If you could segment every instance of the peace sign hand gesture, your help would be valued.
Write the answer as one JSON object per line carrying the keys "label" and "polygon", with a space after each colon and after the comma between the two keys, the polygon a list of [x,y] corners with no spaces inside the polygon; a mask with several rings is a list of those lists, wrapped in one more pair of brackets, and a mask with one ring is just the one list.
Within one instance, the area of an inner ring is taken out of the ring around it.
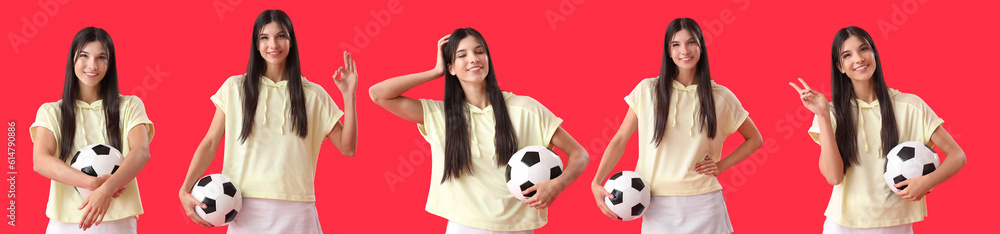
{"label": "peace sign hand gesture", "polygon": [[825,95],[821,93],[810,88],[810,87],[802,78],[798,78],[804,88],[799,88],[794,82],[789,82],[789,85],[793,87],[799,94],[803,104],[805,107],[815,114],[822,115],[829,115],[829,105]]}

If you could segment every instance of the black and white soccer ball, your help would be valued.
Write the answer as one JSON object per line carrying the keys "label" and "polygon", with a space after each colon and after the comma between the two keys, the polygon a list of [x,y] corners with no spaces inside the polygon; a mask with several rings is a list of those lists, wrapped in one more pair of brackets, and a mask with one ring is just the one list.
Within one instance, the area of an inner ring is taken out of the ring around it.
{"label": "black and white soccer ball", "polygon": [[[84,147],[76,152],[72,158],[70,164],[71,167],[93,177],[115,173],[123,161],[123,157],[120,151],[110,146],[102,144],[93,144]],[[84,188],[76,187],[77,192],[84,197],[88,197],[93,191]]]}
{"label": "black and white soccer ball", "polygon": [[510,159],[507,165],[505,174],[506,184],[509,190],[517,199],[521,200],[532,197],[536,192],[532,192],[526,195],[522,195],[522,191],[526,190],[538,183],[556,178],[563,173],[563,165],[561,159],[551,150],[543,146],[534,145],[525,147],[515,153]]}
{"label": "black and white soccer ball", "polygon": [[612,175],[604,185],[605,190],[612,194],[614,199],[605,197],[605,204],[610,209],[623,221],[628,221],[636,219],[643,215],[650,203],[651,189],[640,176],[639,174],[633,171],[622,171]]}
{"label": "black and white soccer ball", "polygon": [[941,164],[938,156],[934,150],[928,146],[916,141],[909,141],[901,143],[893,148],[886,156],[886,160],[885,171],[883,176],[890,189],[895,192],[905,189],[906,185],[897,189],[894,185],[910,178],[927,175],[935,170]]}
{"label": "black and white soccer ball", "polygon": [[191,191],[191,195],[200,202],[204,203],[207,207],[203,209],[197,206],[194,207],[197,214],[206,221],[217,227],[227,225],[236,218],[242,206],[242,197],[241,192],[236,184],[228,177],[222,174],[210,174],[199,179]]}

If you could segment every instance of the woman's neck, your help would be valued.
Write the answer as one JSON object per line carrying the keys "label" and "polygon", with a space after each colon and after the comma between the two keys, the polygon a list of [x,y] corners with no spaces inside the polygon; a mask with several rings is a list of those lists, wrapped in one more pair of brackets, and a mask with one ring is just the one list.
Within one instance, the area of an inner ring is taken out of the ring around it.
{"label": "woman's neck", "polygon": [[874,88],[873,79],[869,79],[864,81],[858,81],[852,80],[852,84],[854,93],[856,98],[861,100],[867,103],[873,103],[876,99]]}
{"label": "woman's neck", "polygon": [[697,84],[697,80],[695,78],[695,74],[696,72],[694,68],[692,69],[679,69],[678,74],[676,78],[676,80],[685,86],[689,86],[695,84]]}
{"label": "woman's neck", "polygon": [[78,84],[79,88],[79,92],[76,98],[87,103],[92,103],[96,101],[101,99],[99,92],[99,85],[92,86],[88,87],[81,82]]}
{"label": "woman's neck", "polygon": [[486,89],[485,82],[477,83],[473,84],[471,83],[465,83],[461,83],[464,94],[465,92],[466,102],[467,102],[481,109],[485,108],[491,104],[489,100],[486,95]]}
{"label": "woman's neck", "polygon": [[270,79],[275,83],[286,79],[285,74],[285,65],[284,63],[275,65],[271,63],[267,64],[267,69],[265,72],[264,76]]}

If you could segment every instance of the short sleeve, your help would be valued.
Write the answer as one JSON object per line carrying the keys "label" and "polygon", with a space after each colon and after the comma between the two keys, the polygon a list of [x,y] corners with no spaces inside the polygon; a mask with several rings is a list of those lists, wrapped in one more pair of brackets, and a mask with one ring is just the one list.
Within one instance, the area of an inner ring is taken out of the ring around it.
{"label": "short sleeve", "polygon": [[655,80],[655,78],[648,78],[650,79],[645,79],[640,82],[636,86],[624,99],[629,106],[632,111],[634,111],[637,116],[644,116],[639,111],[645,110],[643,106],[647,105],[648,102],[653,101],[649,93],[650,91],[650,87]]}
{"label": "short sleeve", "polygon": [[226,113],[228,110],[227,105],[229,105],[231,101],[228,94],[232,88],[236,75],[226,80],[223,84],[217,91],[217,92],[210,97],[211,101],[220,109],[226,114],[228,115],[231,113]]}
{"label": "short sleeve", "polygon": [[[817,116],[814,113],[814,116],[811,127],[807,130],[811,138],[818,144],[819,144],[819,139],[820,129]],[[834,117],[833,113],[831,111],[830,117],[832,129],[836,129],[836,120]],[[832,109],[833,109],[832,104],[831,102],[830,107]]]}
{"label": "short sleeve", "polygon": [[125,106],[123,106],[121,112],[122,122],[125,125],[124,134],[125,138],[132,129],[141,124],[145,124],[147,129],[148,139],[151,143],[154,135],[154,131],[153,124],[146,114],[144,103],[138,97],[132,96],[123,96],[122,99],[128,99]]}
{"label": "short sleeve", "polygon": [[920,139],[925,143],[930,142],[931,137],[934,132],[937,128],[943,124],[943,119],[939,118],[933,110],[921,99],[920,102],[920,107],[919,105],[921,115],[920,124],[921,124],[920,129],[923,133],[924,139]]}
{"label": "short sleeve", "polygon": [[324,133],[330,133],[336,125],[341,117],[343,117],[344,113],[332,99],[329,94],[324,91],[317,93],[316,100],[317,103],[315,112],[318,118],[320,130]]}
{"label": "short sleeve", "polygon": [[724,102],[724,110],[722,114],[726,114],[726,119],[730,121],[726,123],[722,123],[724,128],[722,129],[726,136],[727,135],[732,134],[737,131],[739,127],[743,124],[748,117],[748,113],[743,107],[741,103],[735,95],[734,93],[727,89],[722,91],[721,96]]}
{"label": "short sleeve", "polygon": [[536,106],[535,108],[538,115],[538,121],[543,139],[543,146],[547,147],[551,144],[551,140],[555,133],[559,128],[563,120],[558,117],[543,105],[535,101]]}
{"label": "short sleeve", "polygon": [[439,101],[427,99],[420,99],[423,113],[423,123],[416,124],[421,135],[430,142],[439,142],[438,139],[442,139],[443,136],[440,136],[440,130],[444,129],[444,106],[442,101]]}
{"label": "short sleeve", "polygon": [[47,103],[40,106],[36,114],[35,122],[29,127],[29,133],[33,142],[36,134],[37,128],[41,127],[47,129],[53,133],[56,139],[57,144],[59,144],[59,138],[60,131],[58,117],[58,104],[54,103]]}

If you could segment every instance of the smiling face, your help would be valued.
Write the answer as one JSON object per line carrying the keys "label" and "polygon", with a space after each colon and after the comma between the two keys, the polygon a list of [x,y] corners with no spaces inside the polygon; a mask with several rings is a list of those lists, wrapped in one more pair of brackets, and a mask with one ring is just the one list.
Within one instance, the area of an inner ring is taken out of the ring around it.
{"label": "smiling face", "polygon": [[458,43],[455,58],[449,66],[449,73],[457,77],[460,81],[467,82],[483,82],[489,72],[489,58],[486,53],[486,49],[478,39],[472,36],[467,36]]}
{"label": "smiling face", "polygon": [[851,36],[843,43],[840,55],[840,62],[838,66],[840,72],[845,74],[851,79],[857,81],[863,81],[871,79],[877,66],[874,56],[874,52],[870,45],[857,36]]}
{"label": "smiling face", "polygon": [[258,44],[258,50],[266,62],[272,65],[283,65],[289,53],[290,43],[289,35],[283,27],[276,22],[272,22],[265,25],[257,36]]}
{"label": "smiling face", "polygon": [[109,56],[101,42],[97,41],[87,42],[79,51],[75,52],[74,71],[82,87],[97,87],[106,74],[109,63]]}
{"label": "smiling face", "polygon": [[674,63],[678,66],[679,70],[691,70],[695,69],[700,58],[701,50],[700,41],[695,37],[692,34],[688,29],[682,29],[676,32],[672,37],[668,45],[669,46],[670,56]]}

